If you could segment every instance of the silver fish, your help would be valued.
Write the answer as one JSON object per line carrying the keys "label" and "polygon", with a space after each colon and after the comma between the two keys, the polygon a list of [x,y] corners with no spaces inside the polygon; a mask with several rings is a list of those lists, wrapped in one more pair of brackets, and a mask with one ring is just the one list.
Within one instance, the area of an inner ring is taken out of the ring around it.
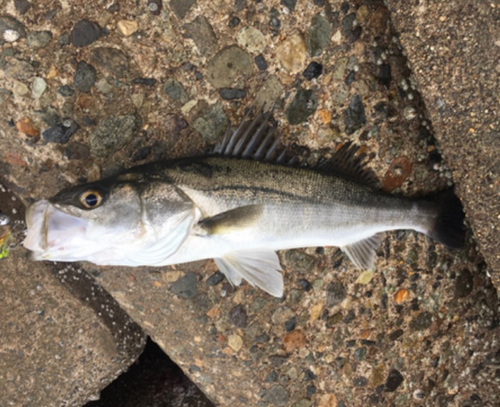
{"label": "silver fish", "polygon": [[148,164],[130,169],[118,175],[95,182],[64,189],[50,199],[37,202],[29,208],[26,215],[28,231],[24,246],[32,251],[34,260],[73,261],[88,261],[98,265],[161,266],[212,258],[231,283],[238,286],[243,279],[277,297],[282,297],[284,286],[277,250],[305,247],[336,246],[341,248],[359,269],[374,268],[375,254],[385,231],[411,229],[425,234],[451,247],[460,247],[464,241],[463,213],[460,201],[448,190],[433,198],[412,199],[385,194],[371,187],[376,178],[365,166],[365,162],[357,147],[348,143],[316,168],[301,168],[288,159],[289,152],[281,146],[269,114],[260,111],[253,121],[245,119],[235,132],[229,130],[210,156],[186,158]]}

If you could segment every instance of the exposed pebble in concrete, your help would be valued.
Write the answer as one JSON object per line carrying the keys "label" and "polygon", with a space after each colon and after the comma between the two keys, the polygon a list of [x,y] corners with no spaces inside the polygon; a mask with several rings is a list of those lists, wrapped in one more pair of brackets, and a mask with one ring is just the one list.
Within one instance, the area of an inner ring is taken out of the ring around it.
{"label": "exposed pebble in concrete", "polygon": [[219,91],[220,96],[224,99],[226,100],[230,100],[241,99],[245,98],[247,93],[244,89],[228,88],[221,88]]}
{"label": "exposed pebble in concrete", "polygon": [[396,391],[399,386],[403,383],[404,379],[404,378],[399,371],[395,369],[391,369],[385,383],[384,387],[385,391],[389,392],[393,392]]}
{"label": "exposed pebble in concrete", "polygon": [[96,80],[96,71],[94,67],[90,64],[84,61],[80,61],[77,66],[74,77],[73,82],[75,88],[80,92],[89,93],[94,85]]}
{"label": "exposed pebble in concrete", "polygon": [[172,99],[177,102],[181,104],[185,104],[189,99],[189,98],[182,84],[178,80],[174,79],[169,79],[165,84],[164,88],[164,92]]}
{"label": "exposed pebble in concrete", "polygon": [[236,326],[241,328],[245,328],[247,325],[247,316],[245,308],[240,304],[233,308],[230,312],[229,317],[231,322]]}
{"label": "exposed pebble in concrete", "polygon": [[286,117],[290,124],[299,124],[306,121],[316,110],[317,106],[317,100],[316,96],[312,90],[306,90],[301,88],[297,92],[294,98],[287,108],[286,113]]}
{"label": "exposed pebble in concrete", "polygon": [[27,36],[27,45],[32,49],[38,49],[43,48],[48,45],[52,38],[52,33],[49,31],[32,31],[34,32],[29,32]]}
{"label": "exposed pebble in concrete", "polygon": [[169,3],[170,7],[173,11],[177,17],[178,19],[182,20],[187,14],[191,8],[196,2],[196,0],[171,0]]}
{"label": "exposed pebble in concrete", "polygon": [[246,48],[249,52],[254,53],[259,53],[263,52],[267,44],[266,39],[262,33],[262,32],[254,27],[248,26],[241,29],[238,34],[236,38],[238,43],[241,47]]}
{"label": "exposed pebble in concrete", "polygon": [[197,279],[197,275],[193,273],[188,273],[171,285],[171,290],[174,294],[186,299],[194,298],[197,294],[197,285],[196,287]]}
{"label": "exposed pebble in concrete", "polygon": [[347,110],[345,111],[344,116],[345,130],[347,134],[351,134],[363,127],[366,123],[366,119],[363,102],[359,95],[354,95],[352,98]]}
{"label": "exposed pebble in concrete", "polygon": [[77,22],[71,32],[70,42],[76,47],[84,47],[89,45],[93,43],[98,40],[101,35],[101,28],[97,23],[84,19]]}
{"label": "exposed pebble in concrete", "polygon": [[14,6],[17,12],[22,15],[25,14],[30,9],[31,5],[28,0],[15,0],[14,2]]}
{"label": "exposed pebble in concrete", "polygon": [[119,31],[122,35],[126,37],[130,36],[136,32],[139,28],[138,22],[134,20],[121,20],[117,22],[117,27]]}
{"label": "exposed pebble in concrete", "polygon": [[302,75],[309,81],[315,78],[317,78],[322,74],[323,66],[319,63],[315,61],[311,62],[303,73]]}
{"label": "exposed pebble in concrete", "polygon": [[208,108],[205,114],[195,119],[193,126],[201,135],[205,140],[209,141],[213,141],[219,139],[225,132],[227,128],[228,124],[227,116],[219,103],[217,103]]}
{"label": "exposed pebble in concrete", "polygon": [[20,38],[26,36],[26,33],[24,25],[13,17],[8,15],[0,16],[0,44],[4,42],[15,42]]}
{"label": "exposed pebble in concrete", "polygon": [[75,90],[69,85],[63,85],[59,87],[58,92],[61,96],[66,97],[70,97],[75,95]]}
{"label": "exposed pebble in concrete", "polygon": [[132,138],[135,133],[140,127],[140,120],[134,115],[122,115],[118,116],[113,116],[102,120],[98,127],[90,136],[89,140],[92,153],[97,156],[105,156],[111,154],[126,145]]}
{"label": "exposed pebble in concrete", "polygon": [[21,132],[27,135],[32,136],[34,137],[39,135],[40,131],[28,117],[24,117],[16,123],[16,128]]}
{"label": "exposed pebble in concrete", "polygon": [[186,35],[193,40],[200,53],[204,56],[208,56],[214,52],[215,52],[217,44],[217,39],[213,29],[207,18],[204,16],[197,16],[193,21],[185,25],[184,27]]}
{"label": "exposed pebble in concrete", "polygon": [[383,182],[383,186],[385,191],[390,192],[397,188],[401,186],[410,174],[412,170],[412,163],[405,157],[396,157],[391,163],[389,168],[384,177]]}
{"label": "exposed pebble in concrete", "polygon": [[49,142],[60,143],[67,143],[74,133],[78,130],[78,126],[76,122],[71,119],[64,119],[62,122],[42,132],[43,139]]}
{"label": "exposed pebble in concrete", "polygon": [[308,51],[311,57],[316,57],[320,55],[330,44],[331,28],[330,24],[327,19],[322,16],[321,14],[317,14],[312,20],[311,25],[309,29],[309,35],[307,43],[308,47]]}
{"label": "exposed pebble in concrete", "polygon": [[248,54],[240,48],[236,46],[230,46],[217,53],[209,62],[207,68],[207,80],[216,88],[230,87],[230,86],[235,80],[246,76],[250,76],[253,72],[253,66],[252,61]]}
{"label": "exposed pebble in concrete", "polygon": [[67,145],[67,146],[64,153],[67,158],[71,160],[83,160],[87,159],[90,155],[90,150],[87,146],[80,143],[71,143]]}
{"label": "exposed pebble in concrete", "polygon": [[32,95],[34,99],[39,99],[45,91],[47,87],[47,83],[46,82],[43,78],[39,77],[35,77],[32,84]]}
{"label": "exposed pebble in concrete", "polygon": [[281,385],[277,384],[269,388],[264,394],[263,399],[266,403],[277,406],[286,406],[288,402],[290,396],[286,388]]}
{"label": "exposed pebble in concrete", "polygon": [[283,68],[291,74],[299,72],[305,68],[307,57],[307,49],[303,37],[300,33],[295,33],[285,39],[279,46],[277,50],[276,56]]}
{"label": "exposed pebble in concrete", "polygon": [[122,51],[116,48],[110,47],[101,47],[92,49],[91,58],[92,61],[96,66],[112,75],[119,77],[124,77],[128,73],[129,63],[126,54]]}

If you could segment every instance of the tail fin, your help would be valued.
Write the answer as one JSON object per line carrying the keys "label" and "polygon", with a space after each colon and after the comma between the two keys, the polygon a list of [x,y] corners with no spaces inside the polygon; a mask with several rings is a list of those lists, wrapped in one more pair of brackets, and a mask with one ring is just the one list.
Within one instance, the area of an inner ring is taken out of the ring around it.
{"label": "tail fin", "polygon": [[452,248],[460,248],[464,245],[465,235],[465,230],[463,222],[465,217],[462,205],[460,201],[453,192],[452,188],[451,188],[435,194],[432,199],[438,204],[438,214],[434,226],[428,231],[427,235],[445,245]]}

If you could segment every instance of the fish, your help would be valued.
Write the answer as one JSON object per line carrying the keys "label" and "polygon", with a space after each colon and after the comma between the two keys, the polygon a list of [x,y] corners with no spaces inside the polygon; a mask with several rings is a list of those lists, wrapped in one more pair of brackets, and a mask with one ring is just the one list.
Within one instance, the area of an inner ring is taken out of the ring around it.
{"label": "fish", "polygon": [[451,248],[461,248],[464,242],[464,213],[460,201],[451,190],[420,198],[398,196],[381,191],[374,173],[367,165],[366,157],[355,144],[348,142],[339,147],[330,158],[321,159],[316,166],[305,166],[281,143],[272,114],[261,109],[252,120],[249,111],[235,130],[229,129],[210,154],[155,162],[130,168],[119,174],[97,181],[65,188],[51,198],[38,201],[29,207],[26,214],[27,232],[23,245],[31,251],[33,259],[67,262],[86,261],[99,265],[129,266],[133,267],[174,265],[211,258],[232,285],[237,286],[244,280],[276,297],[282,297],[284,292],[283,274],[277,251],[300,248],[328,246],[338,246],[359,270],[374,268],[376,252],[386,232],[396,230],[412,230],[422,233]]}

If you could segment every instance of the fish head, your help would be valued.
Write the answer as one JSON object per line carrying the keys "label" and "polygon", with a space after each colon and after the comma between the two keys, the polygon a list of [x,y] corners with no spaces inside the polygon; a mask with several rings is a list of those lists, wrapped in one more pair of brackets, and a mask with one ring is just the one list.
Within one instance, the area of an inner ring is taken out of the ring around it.
{"label": "fish head", "polygon": [[[162,239],[167,239],[183,214],[192,209],[192,204],[179,195],[173,185],[158,181],[149,182],[133,174],[126,174],[121,176],[67,188],[62,190],[50,199],[38,201],[28,208],[26,218],[28,229],[23,245],[32,252],[33,260],[72,261],[88,261],[102,265],[130,265],[134,266],[148,264],[148,259],[137,260]],[[149,260],[152,264],[169,253],[158,253]]]}

